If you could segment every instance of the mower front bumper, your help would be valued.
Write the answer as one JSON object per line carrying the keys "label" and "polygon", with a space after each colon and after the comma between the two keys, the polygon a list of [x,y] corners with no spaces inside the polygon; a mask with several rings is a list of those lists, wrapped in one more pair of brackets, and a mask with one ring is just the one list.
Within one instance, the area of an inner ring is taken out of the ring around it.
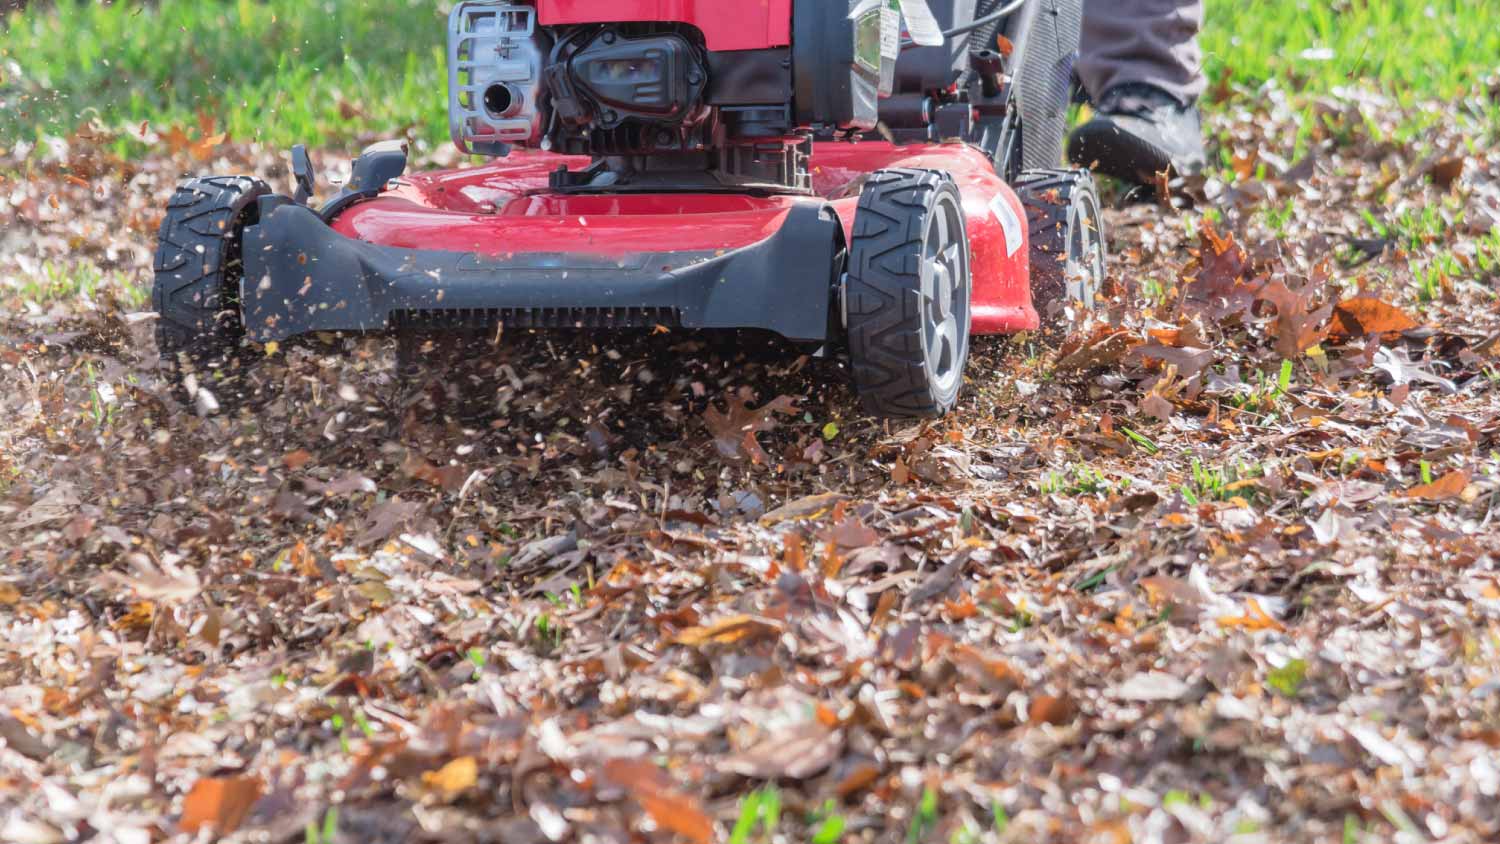
{"label": "mower front bumper", "polygon": [[565,243],[557,251],[505,253],[500,243],[494,255],[400,248],[372,244],[336,233],[316,212],[278,195],[260,199],[258,221],[244,230],[241,300],[247,334],[258,342],[278,341],[319,331],[381,332],[404,326],[435,328],[500,324],[522,328],[618,328],[663,326],[697,329],[753,328],[771,331],[793,341],[829,340],[831,305],[843,255],[843,230],[831,206],[818,199],[796,202],[781,227],[764,240],[735,249],[706,252],[654,252],[644,243],[638,253],[602,255],[568,251]]}

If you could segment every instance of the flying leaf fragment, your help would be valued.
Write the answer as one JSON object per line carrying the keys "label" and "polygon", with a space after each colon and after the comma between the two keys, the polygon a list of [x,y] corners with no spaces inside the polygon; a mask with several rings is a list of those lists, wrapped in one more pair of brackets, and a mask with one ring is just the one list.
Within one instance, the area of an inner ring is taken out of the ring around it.
{"label": "flying leaf fragment", "polygon": [[189,149],[191,156],[198,161],[206,161],[212,157],[216,149],[227,141],[228,136],[224,133],[207,135],[192,144]]}
{"label": "flying leaf fragment", "polygon": [[1137,347],[1130,355],[1145,360],[1155,360],[1167,365],[1176,366],[1180,375],[1186,379],[1191,379],[1203,371],[1213,362],[1215,355],[1213,349],[1188,347],[1178,348],[1164,346],[1158,343]]}
{"label": "flying leaf fragment", "polygon": [[1086,371],[1107,366],[1117,361],[1133,347],[1141,342],[1130,332],[1103,326],[1096,330],[1094,334],[1080,341],[1071,341],[1063,347],[1054,369],[1059,372]]}

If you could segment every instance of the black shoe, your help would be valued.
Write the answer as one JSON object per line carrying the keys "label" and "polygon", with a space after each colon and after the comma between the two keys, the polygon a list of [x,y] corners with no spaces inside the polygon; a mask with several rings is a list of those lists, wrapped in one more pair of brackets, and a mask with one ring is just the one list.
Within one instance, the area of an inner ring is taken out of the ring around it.
{"label": "black shoe", "polygon": [[1076,165],[1131,183],[1152,186],[1158,183],[1158,174],[1170,171],[1170,178],[1200,173],[1207,163],[1199,112],[1196,105],[1184,105],[1167,92],[1147,84],[1129,83],[1112,88],[1099,98],[1097,112],[1091,120],[1073,131],[1068,144],[1069,159]]}

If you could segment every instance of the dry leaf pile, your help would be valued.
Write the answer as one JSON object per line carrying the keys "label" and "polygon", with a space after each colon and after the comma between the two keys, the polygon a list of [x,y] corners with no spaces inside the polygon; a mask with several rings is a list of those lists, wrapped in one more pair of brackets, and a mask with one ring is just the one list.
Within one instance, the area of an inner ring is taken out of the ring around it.
{"label": "dry leaf pile", "polygon": [[[204,417],[162,385],[142,299],[157,209],[180,169],[250,170],[284,184],[285,165],[255,147],[184,140],[147,161],[120,162],[84,133],[44,149],[0,153],[0,413],[0,839],[8,842],[232,840],[710,842],[730,834],[747,793],[776,783],[784,840],[800,841],[837,815],[846,841],[1245,841],[1378,840],[1480,842],[1500,839],[1500,358],[1500,155],[1455,126],[1436,130],[1425,153],[1374,139],[1366,128],[1394,118],[1378,101],[1330,98],[1304,159],[1288,160],[1299,128],[1275,95],[1263,113],[1216,117],[1212,129],[1241,175],[1197,184],[1195,211],[1129,208],[1110,214],[1115,262],[1108,306],[1059,351],[1025,338],[980,343],[963,408],[938,424],[888,427],[858,416],[838,361],[807,359],[760,340],[685,336],[509,336],[483,360],[477,410],[398,382],[390,340],[323,337],[266,353],[241,382],[249,396]],[[46,291],[82,271],[99,281],[61,298]]]}

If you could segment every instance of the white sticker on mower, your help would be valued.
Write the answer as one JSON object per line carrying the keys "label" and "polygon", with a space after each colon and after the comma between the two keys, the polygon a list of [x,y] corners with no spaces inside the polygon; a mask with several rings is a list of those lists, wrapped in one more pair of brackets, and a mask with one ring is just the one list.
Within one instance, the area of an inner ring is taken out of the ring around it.
{"label": "white sticker on mower", "polygon": [[907,28],[915,44],[922,46],[942,46],[945,42],[943,31],[930,9],[927,0],[900,0],[899,7],[905,18]]}
{"label": "white sticker on mower", "polygon": [[880,11],[881,53],[883,59],[893,61],[899,58],[900,54],[901,24],[901,12],[899,6],[893,2],[883,5]]}
{"label": "white sticker on mower", "polygon": [[990,210],[1000,224],[1004,233],[1006,253],[1007,257],[1013,256],[1020,247],[1023,241],[1021,221],[1013,208],[1003,193],[995,196],[989,204]]}

